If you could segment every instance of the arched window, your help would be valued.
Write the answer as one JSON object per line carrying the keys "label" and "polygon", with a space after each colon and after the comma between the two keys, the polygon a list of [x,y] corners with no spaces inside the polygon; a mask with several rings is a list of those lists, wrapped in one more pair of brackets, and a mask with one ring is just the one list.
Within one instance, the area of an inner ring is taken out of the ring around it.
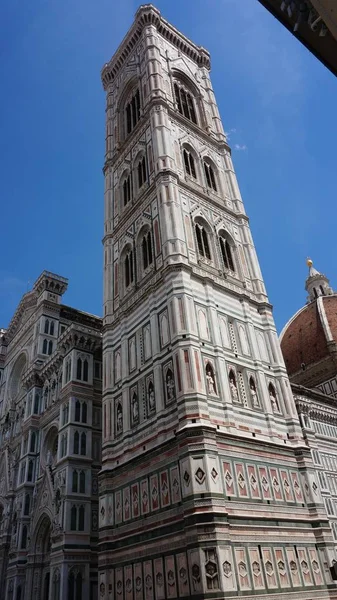
{"label": "arched window", "polygon": [[81,450],[80,454],[82,455],[86,455],[86,433],[84,432],[82,432],[81,437]]}
{"label": "arched window", "polygon": [[83,380],[84,382],[88,382],[88,362],[86,358],[83,362]]}
{"label": "arched window", "polygon": [[124,180],[122,186],[122,190],[123,202],[124,208],[131,200],[132,194],[131,189],[132,191],[131,182],[131,174],[129,174]]}
{"label": "arched window", "polygon": [[78,491],[78,473],[75,469],[73,472],[72,483],[72,492],[77,493]]}
{"label": "arched window", "polygon": [[46,319],[45,322],[44,329],[44,333],[47,334],[49,333],[49,319]]}
{"label": "arched window", "polygon": [[324,296],[325,294],[325,292],[321,284],[320,287],[321,295]]}
{"label": "arched window", "polygon": [[77,527],[77,507],[73,505],[71,509],[71,519],[70,528],[72,531],[76,531]]}
{"label": "arched window", "polygon": [[21,549],[26,549],[27,545],[27,536],[28,532],[27,527],[25,524],[22,529],[21,544]]}
{"label": "arched window", "polygon": [[126,134],[128,135],[133,130],[140,118],[140,94],[138,88],[134,93],[130,101],[126,104],[125,108],[126,128]]}
{"label": "arched window", "polygon": [[317,289],[315,288],[313,288],[313,290],[315,298],[319,298],[318,297]]}
{"label": "arched window", "polygon": [[36,437],[36,433],[34,432],[32,432],[30,442],[30,452],[35,452]]}
{"label": "arched window", "polygon": [[29,460],[28,466],[28,470],[27,481],[30,481],[30,483],[33,479],[33,471],[34,465],[32,460]]}
{"label": "arched window", "polygon": [[77,359],[76,374],[76,378],[79,380],[83,379],[82,378],[82,362],[81,358],[79,358]]}
{"label": "arched window", "polygon": [[84,507],[82,504],[79,508],[79,513],[78,526],[78,530],[80,531],[84,531],[84,515],[85,517]]}
{"label": "arched window", "polygon": [[133,254],[132,250],[129,250],[126,254],[124,261],[125,284],[125,288],[127,288],[132,284],[134,280],[133,263]]}
{"label": "arched window", "polygon": [[51,355],[53,351],[53,342],[50,340],[48,344],[48,355]]}
{"label": "arched window", "polygon": [[183,149],[183,157],[186,174],[187,174],[195,179],[197,179],[195,164],[194,158],[192,154],[188,149],[184,148]]}
{"label": "arched window", "polygon": [[143,237],[141,246],[142,250],[143,270],[146,270],[148,266],[152,264],[153,262],[152,241],[151,237],[151,233],[149,230]]}
{"label": "arched window", "polygon": [[47,339],[44,339],[43,342],[42,352],[43,354],[47,354],[48,348],[48,343]]}
{"label": "arched window", "polygon": [[215,176],[213,166],[209,163],[203,160],[203,164],[206,181],[207,187],[215,191],[216,193],[217,189],[217,188]]}
{"label": "arched window", "polygon": [[84,402],[82,404],[82,423],[87,423],[87,404],[88,403]]}
{"label": "arched window", "polygon": [[204,226],[197,222],[195,225],[195,230],[199,254],[203,257],[209,259],[207,260],[211,260],[210,246],[209,244],[208,235]]}
{"label": "arched window", "polygon": [[137,166],[138,186],[138,190],[142,187],[146,180],[146,165],[145,156],[143,156],[139,161]]}
{"label": "arched window", "polygon": [[29,515],[30,511],[30,495],[28,493],[25,495],[24,510],[24,515],[27,516]]}
{"label": "arched window", "polygon": [[179,112],[188,119],[197,125],[196,110],[195,112],[194,100],[191,93],[179,82],[174,82],[174,91],[175,99],[177,106]]}
{"label": "arched window", "polygon": [[233,259],[232,250],[231,246],[228,240],[224,235],[220,234],[219,239],[222,257],[225,268],[230,270],[235,271],[234,263]]}
{"label": "arched window", "polygon": [[76,422],[80,422],[81,404],[79,400],[76,400],[75,407],[75,420]]}
{"label": "arched window", "polygon": [[39,394],[37,393],[35,393],[34,400],[34,414],[39,414],[39,400],[40,402]]}
{"label": "arched window", "polygon": [[73,451],[74,454],[79,454],[79,433],[77,430],[74,434]]}
{"label": "arched window", "polygon": [[50,332],[49,330],[50,335],[54,335],[54,321],[51,321],[50,326]]}
{"label": "arched window", "polygon": [[85,494],[85,473],[82,469],[82,471],[80,471],[79,484],[79,492]]}

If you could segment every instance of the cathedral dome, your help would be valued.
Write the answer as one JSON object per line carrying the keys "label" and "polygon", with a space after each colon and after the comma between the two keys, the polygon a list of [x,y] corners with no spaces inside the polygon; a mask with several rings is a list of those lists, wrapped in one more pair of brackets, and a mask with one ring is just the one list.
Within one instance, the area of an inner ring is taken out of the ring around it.
{"label": "cathedral dome", "polygon": [[337,368],[337,295],[333,292],[325,275],[317,271],[312,265],[312,261],[308,260],[309,273],[305,287],[308,293],[307,304],[296,313],[288,322],[281,333],[280,338],[281,347],[289,376],[292,382],[313,387],[335,376]]}

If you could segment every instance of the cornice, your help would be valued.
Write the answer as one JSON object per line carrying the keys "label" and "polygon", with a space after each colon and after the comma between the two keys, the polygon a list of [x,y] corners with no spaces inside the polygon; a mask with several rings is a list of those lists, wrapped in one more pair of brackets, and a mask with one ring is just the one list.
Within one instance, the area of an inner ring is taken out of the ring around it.
{"label": "cornice", "polygon": [[181,52],[187,56],[199,66],[210,70],[210,56],[207,50],[200,46],[196,45],[164,19],[161,15],[158,9],[151,4],[147,4],[140,7],[136,13],[134,22],[110,61],[104,65],[101,73],[101,77],[104,90],[113,82],[130,55],[139,41],[143,31],[147,26],[152,25],[157,29],[158,33],[177,48]]}

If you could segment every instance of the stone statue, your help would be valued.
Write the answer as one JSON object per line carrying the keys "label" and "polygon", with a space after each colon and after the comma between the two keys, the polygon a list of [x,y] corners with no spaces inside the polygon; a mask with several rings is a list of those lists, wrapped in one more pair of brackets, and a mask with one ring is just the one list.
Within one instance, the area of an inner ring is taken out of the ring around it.
{"label": "stone statue", "polygon": [[252,401],[252,406],[255,408],[259,408],[260,406],[256,389],[253,379],[251,379],[250,382],[250,393]]}
{"label": "stone statue", "polygon": [[117,433],[121,433],[123,430],[123,417],[122,408],[121,404],[118,404],[117,409],[117,426],[116,424]]}
{"label": "stone statue", "polygon": [[206,371],[206,376],[208,391],[209,394],[216,394],[215,378],[214,377],[212,369],[209,364],[208,366],[207,364]]}
{"label": "stone statue", "polygon": [[168,370],[167,373],[166,378],[166,382],[167,396],[168,400],[173,400],[175,396],[175,387],[171,370]]}
{"label": "stone statue", "polygon": [[229,378],[229,382],[232,398],[233,400],[237,402],[239,401],[239,397],[235,379],[232,373]]}
{"label": "stone statue", "polygon": [[132,417],[133,423],[134,423],[138,422],[139,418],[139,405],[138,398],[136,394],[133,394],[132,403]]}

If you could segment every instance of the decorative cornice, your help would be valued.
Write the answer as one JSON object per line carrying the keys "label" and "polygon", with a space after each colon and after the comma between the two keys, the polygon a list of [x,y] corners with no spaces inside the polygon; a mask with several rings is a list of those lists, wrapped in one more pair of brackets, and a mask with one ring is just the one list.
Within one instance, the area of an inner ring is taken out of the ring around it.
{"label": "decorative cornice", "polygon": [[109,62],[105,64],[102,70],[101,75],[103,86],[105,91],[111,83],[113,83],[120,70],[141,38],[142,33],[145,27],[151,25],[157,29],[158,33],[171,43],[181,52],[190,58],[200,67],[204,67],[210,70],[210,56],[207,50],[200,46],[196,45],[165,20],[161,15],[158,9],[151,4],[147,4],[140,7],[136,13],[134,22],[115,53]]}

